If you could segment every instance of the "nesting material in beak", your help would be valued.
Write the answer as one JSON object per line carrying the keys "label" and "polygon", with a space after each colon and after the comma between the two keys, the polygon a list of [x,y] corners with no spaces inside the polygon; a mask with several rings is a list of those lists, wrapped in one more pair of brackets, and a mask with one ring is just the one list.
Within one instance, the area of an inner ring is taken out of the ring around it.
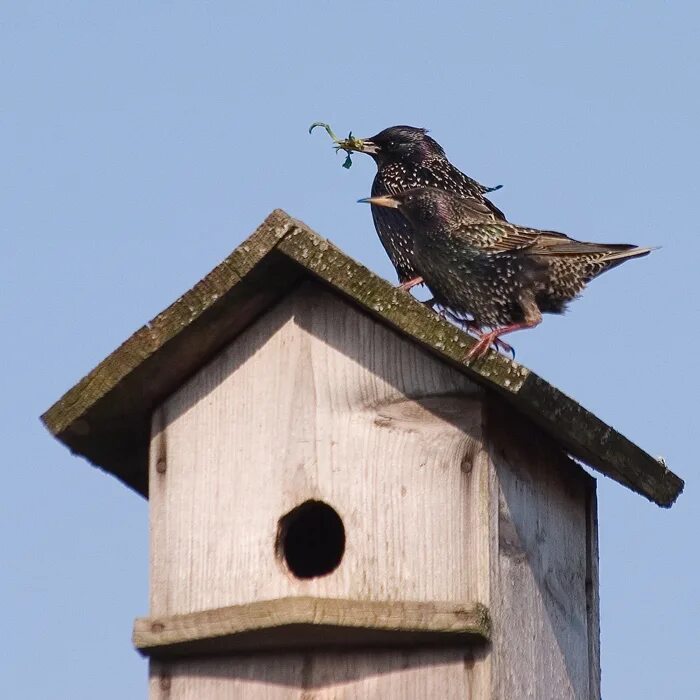
{"label": "nesting material in beak", "polygon": [[370,155],[379,153],[379,147],[371,141],[350,136],[349,138],[340,140],[336,142],[336,146],[341,149],[350,152],[356,152],[365,153]]}

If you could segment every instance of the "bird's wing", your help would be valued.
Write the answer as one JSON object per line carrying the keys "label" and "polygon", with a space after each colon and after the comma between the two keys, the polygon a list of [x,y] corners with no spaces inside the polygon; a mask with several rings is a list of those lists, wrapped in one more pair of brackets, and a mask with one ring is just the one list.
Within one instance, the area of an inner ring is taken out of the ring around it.
{"label": "bird's wing", "polygon": [[494,211],[487,205],[487,200],[480,200],[470,196],[460,195],[460,199],[465,210],[466,210],[465,214],[468,216],[476,216],[479,218],[485,217],[490,218]]}
{"label": "bird's wing", "polygon": [[506,216],[502,211],[487,198],[483,194],[499,188],[487,188],[462,173],[460,173],[481,196],[480,201],[471,196],[466,197],[472,202],[479,207],[474,206],[475,211],[481,215],[490,218],[494,218],[495,220],[506,221]]}
{"label": "bird's wing", "polygon": [[486,202],[491,213],[497,220],[501,220],[506,221],[506,217],[504,213],[489,200],[484,197],[484,201]]}
{"label": "bird's wing", "polygon": [[438,163],[434,162],[420,171],[419,180],[438,188],[456,195],[473,201],[479,205],[478,215],[499,220],[506,220],[505,214],[488,199],[483,195],[501,187],[488,188],[459,170],[444,158]]}
{"label": "bird's wing", "polygon": [[586,257],[603,262],[612,262],[631,257],[636,257],[648,254],[653,248],[639,248],[630,244],[611,244],[582,242],[571,238],[562,233],[521,227],[503,222],[463,222],[451,234],[486,253],[503,254],[518,252],[527,255],[565,257]]}
{"label": "bird's wing", "polygon": [[541,246],[545,248],[552,245],[564,243],[571,240],[566,235],[555,232],[547,232],[520,227],[504,222],[483,221],[463,223],[454,232],[459,237],[465,239],[472,245],[488,253],[505,253],[519,251],[535,252]]}

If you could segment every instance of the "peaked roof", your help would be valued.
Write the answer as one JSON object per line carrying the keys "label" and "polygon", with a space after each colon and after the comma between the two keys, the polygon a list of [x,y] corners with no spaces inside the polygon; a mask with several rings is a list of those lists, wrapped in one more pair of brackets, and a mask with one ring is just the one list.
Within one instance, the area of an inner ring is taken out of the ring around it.
{"label": "peaked roof", "polygon": [[542,428],[572,456],[661,506],[671,506],[684,487],[683,481],[669,469],[527,368],[494,352],[468,365],[463,361],[474,340],[411,297],[345,255],[340,249],[279,209],[274,211],[260,227],[200,282],[120,346],[54,404],[41,418],[50,432],[73,451],[110,472],[143,495],[147,495],[150,418],[153,408],[265,311],[304,278],[310,276],[326,284],[354,304],[499,395]]}

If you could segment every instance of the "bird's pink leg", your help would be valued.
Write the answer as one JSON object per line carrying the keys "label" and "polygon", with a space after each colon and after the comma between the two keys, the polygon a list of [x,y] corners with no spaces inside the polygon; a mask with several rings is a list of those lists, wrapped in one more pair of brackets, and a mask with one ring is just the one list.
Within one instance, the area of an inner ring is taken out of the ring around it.
{"label": "bird's pink leg", "polygon": [[[474,320],[461,317],[451,312],[443,307],[437,311],[438,315],[447,320],[451,320],[466,332],[471,334],[478,339],[482,338],[484,334],[483,330]],[[494,342],[496,349],[501,351],[514,357],[514,350],[509,344],[497,338]],[[432,299],[423,303],[432,306],[434,300]]]}
{"label": "bird's pink leg", "polygon": [[491,331],[482,335],[474,347],[468,353],[466,359],[470,361],[478,358],[484,355],[494,343],[497,347],[500,340],[500,336],[519,330],[533,327],[539,324],[542,319],[541,313],[535,302],[531,292],[525,292],[519,300],[525,316],[524,321],[494,329]]}
{"label": "bird's pink leg", "polygon": [[[486,348],[487,349],[493,345],[496,349],[501,351],[505,354],[510,354],[514,360],[515,352],[511,345],[500,339],[500,337],[496,336],[491,340],[490,340]],[[479,341],[478,345],[484,340],[485,336],[489,336],[493,335],[493,332],[487,333],[474,324],[474,328],[473,330],[475,335]],[[470,358],[474,348],[467,357]],[[482,354],[487,350],[485,350],[480,353]],[[503,331],[507,333],[511,331]]]}
{"label": "bird's pink leg", "polygon": [[504,342],[499,340],[501,335],[532,326],[526,322],[515,324],[498,328],[486,333],[483,333],[476,344],[471,348],[466,357],[467,360],[474,360],[483,356],[491,346]]}
{"label": "bird's pink leg", "polygon": [[404,291],[408,291],[414,287],[424,282],[423,278],[419,276],[416,277],[401,283],[397,286]]}

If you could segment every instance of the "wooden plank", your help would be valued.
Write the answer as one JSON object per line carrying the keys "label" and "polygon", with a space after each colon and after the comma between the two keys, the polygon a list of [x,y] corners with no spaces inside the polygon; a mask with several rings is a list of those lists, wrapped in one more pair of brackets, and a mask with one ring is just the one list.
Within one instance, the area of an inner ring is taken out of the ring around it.
{"label": "wooden plank", "polygon": [[[307,283],[251,326],[229,347],[167,399],[154,419],[151,488],[152,616],[168,616],[260,600],[301,595],[384,601],[410,600],[479,601],[474,592],[487,564],[472,557],[475,529],[464,504],[473,497],[471,462],[481,449],[481,391],[463,375],[440,363],[403,337],[378,324],[316,283]],[[314,498],[334,507],[345,525],[346,547],[340,566],[327,576],[302,580],[291,575],[276,549],[279,519],[299,505]]]}
{"label": "wooden plank", "polygon": [[373,274],[370,270],[351,259],[335,246],[304,227],[292,228],[278,246],[278,250],[303,267],[375,318],[415,340],[442,359],[451,361],[455,367],[490,388],[499,387],[510,395],[515,394],[527,379],[529,372],[527,368],[498,353],[489,353],[477,362],[466,365],[466,354],[476,342],[473,337],[461,331],[410,295]]}
{"label": "wooden plank", "polygon": [[[274,255],[274,248],[280,238],[295,223],[281,211],[272,213],[253,235],[193,288],[132,336],[68,392],[41,417],[50,431],[74,452],[112,473],[129,486],[145,496],[148,491],[147,455],[151,414],[155,406],[266,309],[297,284],[304,272],[284,258]],[[248,274],[255,263],[255,274]]]}
{"label": "wooden plank", "polygon": [[264,311],[297,285],[303,275],[313,274],[379,320],[406,335],[483,386],[498,393],[535,422],[577,458],[660,505],[669,507],[683,489],[683,481],[659,462],[523,366],[495,353],[467,366],[463,359],[474,340],[350,258],[304,225],[278,210],[221,264],[190,291],[123,344],[41,417],[48,429],[70,449],[111,472],[141,493],[146,493],[148,429],[151,412],[157,404]]}
{"label": "wooden plank", "polygon": [[395,601],[391,602],[329,599],[302,596],[255,602],[248,604],[167,617],[140,618],[135,621],[133,638],[135,646],[146,655],[166,656],[268,649],[286,649],[371,646],[383,647],[462,645],[477,638],[488,639],[490,626],[487,609],[479,603],[456,604],[437,602]]}
{"label": "wooden plank", "polygon": [[151,661],[150,676],[150,700],[251,700],[424,700],[431,698],[446,700],[490,700],[492,696],[477,694],[465,670],[474,662],[469,650],[456,649],[425,650],[384,650],[314,653],[242,655],[227,658],[185,659],[174,661]]}
{"label": "wooden plank", "polygon": [[670,507],[684,488],[683,480],[666,467],[664,462],[653,457],[534,373],[530,373],[518,392],[516,408],[529,417],[544,429],[572,455],[603,474],[663,507]]}
{"label": "wooden plank", "polygon": [[91,406],[133,371],[139,364],[152,355],[210,308],[217,303],[221,295],[237,285],[248,272],[277,245],[294,224],[281,210],[275,210],[250,238],[190,290],[133,335],[130,339],[111,354],[96,368],[65,394],[61,401],[56,404],[42,417],[51,431],[57,434],[62,432]]}
{"label": "wooden plank", "polygon": [[[464,376],[312,281],[290,294],[166,400],[154,416],[151,461],[152,584],[151,617],[158,618],[291,596],[372,601],[382,604],[443,601],[462,608],[465,601],[478,601],[473,592],[488,589],[488,553],[478,519],[466,504],[481,504],[486,463],[481,457],[482,391]],[[304,580],[293,576],[281,558],[276,543],[280,518],[307,500],[321,500],[335,508],[345,525],[346,547],[340,566],[327,575]],[[428,639],[417,631],[390,636],[382,629],[353,634],[346,626],[326,625],[324,640],[385,644],[424,644]],[[461,689],[467,682],[477,698],[489,660],[470,651],[468,664],[460,656]],[[290,626],[276,634],[305,634],[308,630]],[[251,634],[247,644],[267,643]],[[431,641],[445,643],[450,635]]]}
{"label": "wooden plank", "polygon": [[492,621],[493,698],[537,698],[541,700],[588,700],[590,684],[589,629],[594,623],[587,582],[590,578],[588,535],[590,477],[577,465],[567,458],[533,426],[529,426],[510,411],[490,404],[486,425],[493,472],[491,502],[498,521],[493,532],[492,591],[489,603]]}
{"label": "wooden plank", "polygon": [[587,517],[587,567],[586,588],[588,631],[589,693],[590,700],[600,700],[601,696],[600,634],[600,604],[599,581],[599,553],[597,496],[595,480],[591,479],[586,503]]}
{"label": "wooden plank", "polygon": [[302,229],[292,229],[279,246],[279,250],[312,271],[321,279],[346,294],[385,322],[421,343],[430,351],[467,373],[473,380],[500,394],[519,411],[531,418],[573,455],[607,476],[663,507],[671,506],[683,489],[684,482],[661,462],[649,455],[577,403],[525,367],[493,351],[474,363],[465,363],[466,353],[473,341],[415,300],[395,289],[385,290],[367,282],[368,271],[327,242],[310,241]]}

